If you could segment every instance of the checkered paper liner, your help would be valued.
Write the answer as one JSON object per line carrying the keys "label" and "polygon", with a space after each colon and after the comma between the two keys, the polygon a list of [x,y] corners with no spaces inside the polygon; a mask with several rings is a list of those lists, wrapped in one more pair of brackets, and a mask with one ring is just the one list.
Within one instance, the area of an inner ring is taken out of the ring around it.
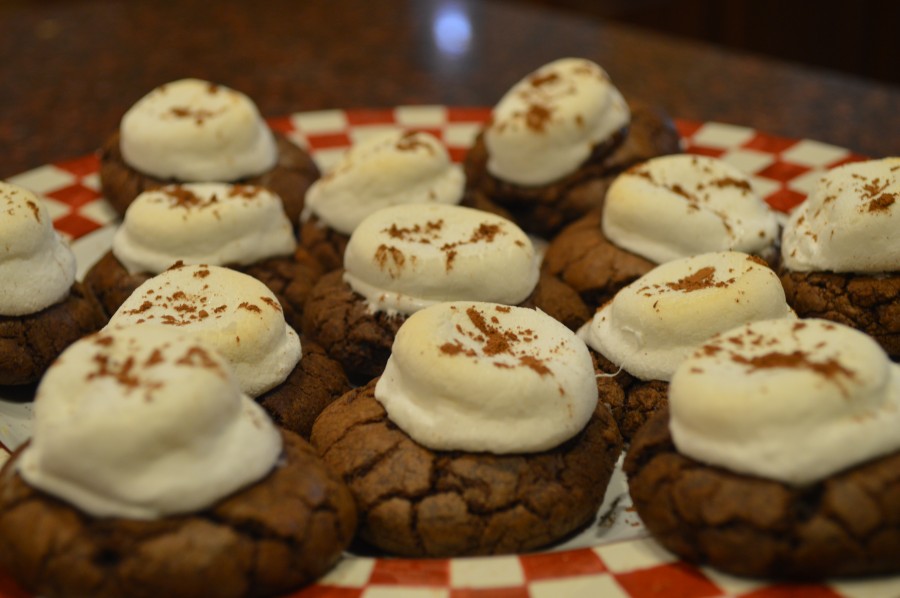
{"label": "checkered paper liner", "polygon": [[[638,520],[638,531],[628,537],[604,537],[594,545],[530,554],[475,558],[437,559],[405,559],[347,556],[320,581],[291,595],[295,598],[475,598],[485,596],[505,598],[596,597],[621,598],[704,597],[779,598],[869,598],[900,595],[900,577],[801,585],[742,579],[683,563],[647,536]],[[756,191],[776,210],[786,213],[803,200],[826,169],[865,157],[821,142],[777,137],[746,127],[722,123],[675,120],[687,152],[720,158],[748,174]],[[334,164],[350,145],[370,135],[394,128],[428,131],[443,140],[455,162],[461,161],[490,112],[482,107],[402,106],[389,109],[357,110],[322,110],[269,119],[270,125],[306,148],[324,171]],[[55,162],[6,179],[34,191],[43,197],[58,231],[72,242],[82,274],[107,248],[118,218],[99,192],[98,157],[92,155]],[[31,432],[27,409],[0,395],[0,441],[13,425],[20,437]],[[0,598],[23,598],[28,596],[0,571]],[[628,506],[617,513],[625,522],[637,519]],[[7,458],[0,442],[0,465]]]}

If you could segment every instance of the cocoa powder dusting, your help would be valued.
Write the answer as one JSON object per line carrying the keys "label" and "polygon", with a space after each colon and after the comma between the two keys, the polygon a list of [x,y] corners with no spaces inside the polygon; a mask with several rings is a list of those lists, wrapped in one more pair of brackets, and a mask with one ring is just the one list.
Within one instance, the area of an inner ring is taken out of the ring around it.
{"label": "cocoa powder dusting", "polygon": [[666,283],[665,286],[672,290],[686,293],[713,287],[719,288],[728,286],[728,282],[722,281],[715,281],[715,267],[705,267],[690,275],[675,282]]}

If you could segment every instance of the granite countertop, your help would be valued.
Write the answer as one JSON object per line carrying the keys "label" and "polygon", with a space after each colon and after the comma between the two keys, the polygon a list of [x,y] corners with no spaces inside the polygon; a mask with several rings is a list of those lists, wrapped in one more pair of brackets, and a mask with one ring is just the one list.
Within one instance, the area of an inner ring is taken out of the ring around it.
{"label": "granite countertop", "polygon": [[778,136],[811,138],[875,157],[900,153],[900,88],[822,70],[817,70],[584,18],[560,10],[500,0],[334,0],[327,2],[272,0],[265,3],[225,0],[212,4],[195,0],[144,2],[74,0],[66,2],[17,2],[0,4],[0,145],[3,149],[0,178],[53,161],[94,152],[129,106],[158,84],[187,76],[201,77],[239,89],[254,98],[265,117],[326,108],[386,107],[401,104],[493,105],[510,85],[532,69],[561,56],[585,56],[603,65],[626,97],[654,103],[676,117],[747,125]]}

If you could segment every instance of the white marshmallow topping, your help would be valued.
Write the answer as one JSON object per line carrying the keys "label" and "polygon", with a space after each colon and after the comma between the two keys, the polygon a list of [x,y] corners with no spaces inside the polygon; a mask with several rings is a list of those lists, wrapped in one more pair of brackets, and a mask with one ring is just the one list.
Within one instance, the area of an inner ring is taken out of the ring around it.
{"label": "white marshmallow topping", "polygon": [[159,86],[142,98],[125,113],[120,123],[120,148],[125,162],[140,172],[165,180],[171,179],[184,182],[231,181],[260,174],[272,168],[277,160],[277,150],[273,134],[261,117],[255,104],[246,95],[224,86],[196,79],[183,79]]}
{"label": "white marshmallow topping", "polygon": [[289,255],[297,248],[292,226],[285,214],[281,200],[278,196],[261,187],[220,183],[197,183],[169,186],[141,193],[129,206],[122,223],[113,237],[112,252],[130,273],[143,272],[158,274],[179,260],[187,264],[232,265],[246,265],[277,256]]}
{"label": "white marshmallow topping", "polygon": [[203,510],[237,490],[260,480],[272,470],[281,452],[281,436],[258,404],[241,392],[224,358],[173,328],[140,328],[105,331],[85,338],[70,346],[48,370],[36,393],[33,437],[16,464],[20,473],[29,484],[70,503],[92,516],[151,519]]}
{"label": "white marshmallow topping", "polygon": [[476,302],[450,302],[431,306],[411,316],[399,329],[385,371],[377,383],[374,396],[384,406],[391,420],[420,444],[435,450],[456,450],[502,454],[537,452],[552,449],[581,431],[593,413],[599,398],[591,358],[584,343],[559,322],[537,310]]}

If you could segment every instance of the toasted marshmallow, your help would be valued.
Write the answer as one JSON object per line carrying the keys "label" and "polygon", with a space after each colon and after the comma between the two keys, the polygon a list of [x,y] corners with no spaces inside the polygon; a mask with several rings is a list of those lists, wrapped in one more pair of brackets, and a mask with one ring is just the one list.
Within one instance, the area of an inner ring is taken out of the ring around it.
{"label": "toasted marshmallow", "polygon": [[511,221],[489,213],[464,207],[436,204],[417,204],[382,209],[365,219],[351,236],[344,257],[345,281],[368,301],[372,310],[408,314],[441,301],[466,300],[493,302],[513,305],[524,301],[533,291],[539,276],[539,263],[533,245],[527,235]]}
{"label": "toasted marshmallow", "polygon": [[285,322],[281,306],[271,290],[255,278],[227,268],[203,265],[174,267],[146,281],[136,289],[111,318],[107,328],[138,325],[142,328],[171,327],[194,336],[226,358],[234,371],[242,391],[254,398],[282,383],[301,359],[301,345],[297,333]]}
{"label": "toasted marshmallow", "polygon": [[277,150],[273,134],[261,117],[254,103],[245,95],[227,87],[196,79],[184,79],[162,85],[143,97],[124,114],[120,126],[120,148],[125,162],[142,173],[166,180],[171,179],[185,182],[230,181],[260,174],[272,168],[277,160]]}
{"label": "toasted marshmallow", "polygon": [[76,278],[76,264],[74,254],[53,228],[52,219],[42,201],[30,190],[0,181],[0,265],[0,316],[21,316],[36,313],[63,300],[68,294]]}
{"label": "toasted marshmallow", "polygon": [[423,132],[392,131],[374,136],[351,147],[333,169],[312,184],[307,193],[301,220],[307,220],[314,215],[327,226],[345,235],[350,235],[365,218],[379,209],[395,205],[423,203],[457,204],[461,201],[464,189],[465,177],[461,167],[452,162],[446,149],[433,135]]}
{"label": "toasted marshmallow", "polygon": [[752,188],[746,175],[726,162],[710,157],[680,154],[654,158],[619,175],[610,187],[605,200],[602,219],[602,232],[615,245],[658,263],[707,252],[729,250],[760,254],[773,247],[778,231],[776,215]]}
{"label": "toasted marshmallow", "polygon": [[487,169],[494,177],[523,186],[536,186],[553,182],[577,170],[599,145],[609,141],[629,124],[631,116],[627,103],[601,67],[585,58],[563,58],[545,65],[516,83],[500,100],[493,110],[491,120],[484,133],[484,139],[488,153]]}
{"label": "toasted marshmallow", "polygon": [[143,272],[160,273],[178,261],[188,264],[231,265],[247,265],[270,257],[290,255],[297,246],[292,226],[286,215],[280,198],[262,187],[237,186],[221,183],[197,183],[171,186],[144,192],[131,203],[120,226],[113,237],[112,252],[130,273]]}
{"label": "toasted marshmallow", "polygon": [[579,336],[592,348],[629,373],[642,380],[669,380],[677,367],[691,352],[714,335],[744,323],[763,319],[797,318],[786,302],[784,290],[777,275],[758,258],[740,252],[718,252],[683,258],[658,266],[636,281],[621,290],[578,331]]}
{"label": "toasted marshmallow", "polygon": [[900,267],[900,156],[878,160],[845,164],[825,173],[811,194],[791,215],[782,236],[782,256],[785,267],[794,271],[824,271],[865,273],[896,272]]}
{"label": "toasted marshmallow", "polygon": [[140,327],[101,332],[72,344],[49,369],[38,387],[35,403],[34,434],[16,465],[23,478],[32,486],[64,500],[95,517],[150,519],[202,510],[239,489],[260,480],[272,470],[281,452],[281,436],[260,406],[241,391],[225,359],[177,329]]}
{"label": "toasted marshmallow", "polygon": [[375,398],[381,402],[393,422],[420,444],[435,450],[456,450],[502,454],[538,452],[551,449],[582,431],[596,408],[598,394],[591,358],[584,343],[558,321],[537,310],[476,302],[452,302],[432,306],[411,316],[398,331],[386,369],[376,385]]}
{"label": "toasted marshmallow", "polygon": [[760,321],[733,329],[712,339],[679,366],[670,382],[670,427],[677,450],[694,459],[738,472],[800,486],[812,483],[841,471],[900,449],[900,364],[893,364],[877,343],[868,336],[849,327],[822,320],[782,320]]}

